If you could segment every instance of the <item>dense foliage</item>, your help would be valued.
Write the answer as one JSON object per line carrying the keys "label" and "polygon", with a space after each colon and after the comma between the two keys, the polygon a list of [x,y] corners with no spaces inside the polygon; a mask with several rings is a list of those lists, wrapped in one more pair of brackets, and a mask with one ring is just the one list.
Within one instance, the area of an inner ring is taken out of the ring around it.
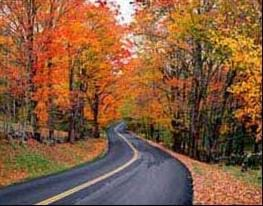
{"label": "dense foliage", "polygon": [[175,150],[205,161],[213,161],[226,158],[229,162],[244,162],[246,150],[258,152],[262,136],[262,76],[262,21],[261,0],[139,0],[131,2],[135,10],[134,19],[129,28],[118,23],[119,7],[110,0],[89,1],[81,0],[22,0],[12,1],[0,0],[0,102],[1,124],[7,137],[18,137],[25,138],[31,136],[41,140],[62,136],[71,142],[89,135],[95,137],[100,137],[100,128],[117,119],[126,118],[134,129],[158,141],[164,141]]}
{"label": "dense foliage", "polygon": [[136,57],[131,63],[130,93],[122,112],[125,117],[134,117],[130,121],[131,125],[150,138],[154,138],[158,141],[162,139],[172,146],[175,151],[186,153],[193,157],[206,161],[217,160],[223,157],[242,156],[247,150],[257,152],[262,138],[262,118],[261,114],[262,98],[262,46],[262,20],[261,1],[253,0],[187,0],[183,1],[173,0],[139,0],[134,3],[136,7],[135,21],[132,26],[134,44],[138,52]]}
{"label": "dense foliage", "polygon": [[100,125],[105,126],[113,119],[118,117],[117,106],[119,95],[116,90],[121,77],[124,73],[122,65],[122,59],[129,55],[125,41],[126,28],[117,22],[116,17],[118,13],[116,5],[101,1],[92,2],[81,0],[24,0],[10,1],[0,0],[0,69],[1,83],[0,104],[1,116],[5,132],[14,136],[14,131],[19,131],[18,137],[26,138],[30,135],[39,139],[47,138],[51,139],[55,136],[61,136],[58,130],[64,130],[68,132],[68,141],[72,142],[87,135],[95,137],[100,137]]}

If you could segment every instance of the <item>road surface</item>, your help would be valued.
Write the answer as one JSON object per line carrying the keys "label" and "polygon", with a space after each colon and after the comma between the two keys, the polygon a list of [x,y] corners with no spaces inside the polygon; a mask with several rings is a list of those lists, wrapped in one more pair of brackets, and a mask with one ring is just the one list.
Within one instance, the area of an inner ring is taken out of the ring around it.
{"label": "road surface", "polygon": [[125,125],[122,123],[113,126],[108,130],[109,144],[109,149],[107,155],[103,158],[95,162],[58,174],[40,178],[24,183],[19,184],[0,189],[0,205],[29,204],[62,204],[69,205],[73,204],[82,205],[94,204],[99,205],[139,205],[152,204],[157,205],[166,204],[192,204],[192,190],[190,173],[180,162],[174,159],[167,154],[139,139],[125,130]]}

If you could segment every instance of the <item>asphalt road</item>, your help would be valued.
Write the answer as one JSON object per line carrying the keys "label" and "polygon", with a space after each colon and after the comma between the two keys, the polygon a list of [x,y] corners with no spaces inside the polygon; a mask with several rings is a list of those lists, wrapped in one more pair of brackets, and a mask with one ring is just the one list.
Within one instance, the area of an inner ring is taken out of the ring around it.
{"label": "asphalt road", "polygon": [[[95,162],[58,174],[40,178],[24,183],[19,184],[0,189],[0,205],[7,205],[47,203],[62,205],[62,204],[69,205],[73,204],[82,205],[146,205],[152,204],[156,205],[169,204],[192,204],[192,190],[190,173],[180,162],[174,159],[167,154],[139,139],[125,130],[125,125],[122,123],[112,127],[108,130],[109,144],[109,149],[107,155],[103,158]],[[80,185],[84,187],[81,190]],[[46,202],[42,201],[49,200]]]}

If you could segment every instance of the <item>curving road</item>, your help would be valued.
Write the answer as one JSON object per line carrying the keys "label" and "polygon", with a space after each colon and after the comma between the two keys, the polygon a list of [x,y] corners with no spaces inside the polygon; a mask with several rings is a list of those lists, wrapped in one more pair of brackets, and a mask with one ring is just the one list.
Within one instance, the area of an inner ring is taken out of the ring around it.
{"label": "curving road", "polygon": [[69,205],[73,204],[82,205],[141,205],[152,204],[156,205],[169,204],[192,204],[192,190],[190,173],[180,162],[174,159],[167,154],[139,139],[125,130],[125,125],[122,123],[113,126],[108,130],[109,144],[109,149],[107,155],[103,158],[95,162],[78,167],[66,172],[41,178],[27,182],[7,187],[0,190],[0,205],[35,204],[56,204],[60,205],[64,204]]}

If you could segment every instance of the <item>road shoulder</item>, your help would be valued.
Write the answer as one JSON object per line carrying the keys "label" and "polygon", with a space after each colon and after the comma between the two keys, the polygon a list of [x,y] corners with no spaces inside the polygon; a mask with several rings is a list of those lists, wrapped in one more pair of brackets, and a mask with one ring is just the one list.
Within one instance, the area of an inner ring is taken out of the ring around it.
{"label": "road shoulder", "polygon": [[3,139],[0,139],[1,143],[0,154],[0,187],[3,187],[31,180],[49,175],[52,175],[69,170],[94,161],[104,157],[108,151],[108,138],[101,138],[99,139],[90,139],[77,142],[75,144],[65,143],[54,146],[50,146],[38,143],[34,140],[29,140],[26,144],[22,145],[17,143],[10,143]]}

